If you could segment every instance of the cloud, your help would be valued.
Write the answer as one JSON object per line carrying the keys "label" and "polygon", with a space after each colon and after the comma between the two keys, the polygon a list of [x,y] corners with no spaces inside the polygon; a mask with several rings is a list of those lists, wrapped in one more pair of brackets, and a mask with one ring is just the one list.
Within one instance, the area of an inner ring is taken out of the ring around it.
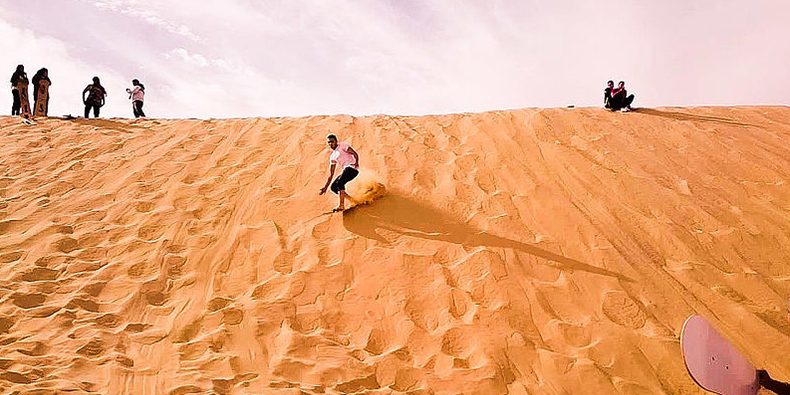
{"label": "cloud", "polygon": [[[105,110],[107,115],[128,116],[130,112],[123,90],[131,78],[138,78],[147,85],[146,112],[154,116],[181,117],[210,117],[326,114],[331,113],[369,114],[374,113],[421,114],[539,106],[600,105],[602,83],[609,79],[624,79],[637,97],[636,105],[786,103],[790,89],[790,76],[781,69],[790,62],[790,47],[774,39],[790,35],[790,28],[779,16],[790,9],[789,3],[766,0],[726,5],[712,0],[622,3],[579,0],[558,2],[375,0],[363,2],[352,0],[227,0],[220,3],[198,0],[63,0],[31,17],[21,2],[7,4],[0,16],[12,34],[2,41],[27,40],[34,44],[39,63],[46,63],[59,77],[52,89],[72,80],[78,92],[94,73],[103,75],[114,103]],[[14,51],[8,65],[22,60]],[[69,12],[69,24],[62,23],[62,13]]]}
{"label": "cloud", "polygon": [[[98,68],[70,55],[67,43],[50,37],[36,35],[33,31],[14,27],[0,19],[0,52],[11,56],[3,56],[0,62],[0,70],[5,71],[4,80],[10,77],[18,64],[24,64],[29,78],[41,67],[47,67],[53,83],[50,90],[51,97],[49,114],[57,116],[68,114],[78,115],[82,113],[84,108],[80,94],[89,83],[94,75],[100,75],[104,86],[123,86],[125,79],[110,69],[106,68]],[[122,91],[111,91],[108,96],[106,106],[102,109],[103,113],[120,115],[131,111]],[[10,114],[12,100],[10,89],[8,94],[0,95],[0,107]],[[33,100],[31,88],[31,106]]]}
{"label": "cloud", "polygon": [[176,48],[164,54],[165,59],[176,59],[198,67],[208,67],[210,63],[203,55],[199,54],[190,54],[186,49],[182,48]]}
{"label": "cloud", "polygon": [[171,33],[188,38],[193,41],[198,42],[202,41],[201,37],[193,34],[189,27],[185,25],[176,23],[166,19],[157,13],[150,10],[142,8],[142,2],[135,0],[106,0],[102,1],[82,0],[93,4],[93,6],[101,10],[111,11],[142,20],[149,24],[163,29]]}

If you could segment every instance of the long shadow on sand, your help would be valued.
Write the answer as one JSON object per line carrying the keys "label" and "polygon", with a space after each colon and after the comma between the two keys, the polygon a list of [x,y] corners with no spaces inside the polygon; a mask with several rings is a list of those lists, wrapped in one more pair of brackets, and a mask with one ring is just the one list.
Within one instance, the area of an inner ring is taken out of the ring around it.
{"label": "long shadow on sand", "polygon": [[359,206],[346,210],[343,215],[344,226],[348,231],[367,238],[389,243],[378,231],[383,230],[396,234],[469,246],[480,246],[510,248],[558,263],[554,267],[564,270],[577,270],[633,282],[631,278],[615,272],[587,264],[528,244],[482,232],[440,211],[405,197],[396,195],[388,195],[369,205]]}
{"label": "long shadow on sand", "polygon": [[686,121],[708,122],[739,126],[757,126],[752,124],[743,123],[733,119],[721,117],[694,114],[669,111],[664,111],[647,108],[638,108],[633,111],[642,114],[651,115],[675,120]]}
{"label": "long shadow on sand", "polygon": [[[128,120],[125,122],[118,121],[106,118],[83,118],[78,118],[69,119],[59,118],[52,118],[52,119],[70,122],[79,125],[90,126],[126,133],[133,133],[137,130],[144,128],[144,126],[138,124],[141,120]],[[145,119],[144,122],[147,121],[153,124],[159,124],[159,121],[155,120]]]}

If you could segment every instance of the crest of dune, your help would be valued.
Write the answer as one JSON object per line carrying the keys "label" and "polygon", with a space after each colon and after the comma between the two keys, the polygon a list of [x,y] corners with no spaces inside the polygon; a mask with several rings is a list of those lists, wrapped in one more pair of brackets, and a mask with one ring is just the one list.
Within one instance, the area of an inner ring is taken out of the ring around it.
{"label": "crest of dune", "polygon": [[[30,126],[16,118],[0,117],[0,392],[4,394],[457,394],[703,394],[686,372],[680,351],[679,332],[689,314],[705,315],[751,361],[779,380],[790,381],[790,323],[786,317],[790,287],[790,107],[699,107],[644,109],[626,115],[598,109],[535,109],[429,116],[329,116],[211,120],[40,119]],[[361,176],[349,185],[350,194],[370,203],[331,215],[337,197],[317,195],[327,176],[329,132],[350,143],[360,155]]]}

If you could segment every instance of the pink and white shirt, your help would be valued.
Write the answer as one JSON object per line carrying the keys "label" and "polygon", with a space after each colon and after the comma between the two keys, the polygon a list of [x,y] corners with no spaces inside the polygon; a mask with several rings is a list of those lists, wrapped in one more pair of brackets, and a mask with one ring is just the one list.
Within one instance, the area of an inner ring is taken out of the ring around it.
{"label": "pink and white shirt", "polygon": [[140,86],[135,86],[134,89],[130,90],[129,92],[132,96],[132,101],[143,101],[145,92],[142,90]]}
{"label": "pink and white shirt", "polygon": [[349,151],[350,146],[344,142],[340,142],[330,155],[330,164],[333,165],[337,164],[342,168],[350,167],[355,168],[357,167],[356,160],[352,154]]}

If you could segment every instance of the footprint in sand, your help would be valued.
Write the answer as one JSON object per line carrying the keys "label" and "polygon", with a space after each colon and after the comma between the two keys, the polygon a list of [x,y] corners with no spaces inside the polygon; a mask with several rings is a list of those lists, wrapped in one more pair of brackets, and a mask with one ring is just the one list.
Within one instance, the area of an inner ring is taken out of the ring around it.
{"label": "footprint in sand", "polygon": [[24,251],[15,251],[13,252],[7,253],[0,255],[0,263],[9,263],[14,262],[20,259],[24,255]]}
{"label": "footprint in sand", "polygon": [[136,204],[136,211],[143,213],[151,212],[154,208],[155,206],[154,202],[140,202]]}
{"label": "footprint in sand", "polygon": [[149,265],[145,262],[139,262],[134,264],[133,264],[127,269],[127,273],[129,277],[135,278],[138,277],[142,277],[145,273]]}
{"label": "footprint in sand", "polygon": [[0,317],[0,334],[4,334],[8,333],[11,327],[15,324],[15,319],[14,321],[13,317],[6,316],[4,317]]}
{"label": "footprint in sand", "polygon": [[203,389],[194,385],[185,385],[170,390],[167,395],[183,395],[197,393],[203,393],[204,391]]}
{"label": "footprint in sand", "polygon": [[105,351],[104,343],[99,338],[92,340],[77,350],[77,353],[90,357],[96,357],[102,355]]}
{"label": "footprint in sand", "polygon": [[93,321],[98,325],[102,327],[109,328],[114,328],[120,325],[121,319],[115,314],[110,313],[100,316]]}
{"label": "footprint in sand", "polygon": [[138,232],[138,236],[141,240],[148,241],[154,241],[158,239],[163,235],[165,231],[165,227],[160,225],[147,225],[140,228]]}
{"label": "footprint in sand", "polygon": [[214,297],[209,303],[208,308],[209,312],[215,312],[220,310],[224,308],[229,305],[232,301],[232,299],[224,297]]}
{"label": "footprint in sand", "polygon": [[374,355],[381,355],[386,349],[388,343],[386,333],[382,330],[377,328],[373,328],[370,332],[367,343],[364,350]]}
{"label": "footprint in sand", "polygon": [[16,220],[8,220],[4,221],[0,221],[0,234],[7,233],[9,233],[16,230],[16,225],[20,223],[22,221]]}
{"label": "footprint in sand", "polygon": [[441,349],[443,353],[453,357],[464,358],[471,348],[471,341],[461,328],[451,328],[446,332],[442,338],[442,345]]}
{"label": "footprint in sand", "polygon": [[58,278],[60,271],[42,267],[35,267],[21,275],[21,279],[28,282],[45,281],[52,281]]}
{"label": "footprint in sand", "polygon": [[167,274],[169,278],[174,279],[182,276],[184,272],[184,267],[186,263],[186,258],[182,256],[170,254],[165,255],[165,266],[167,269]]}
{"label": "footprint in sand", "polygon": [[242,310],[235,308],[230,308],[223,310],[223,317],[222,321],[228,325],[237,325],[241,323],[244,315]]}
{"label": "footprint in sand", "polygon": [[638,329],[644,326],[646,322],[646,316],[638,304],[625,293],[620,291],[612,291],[606,293],[602,305],[603,312],[609,320],[619,325],[633,329]]}
{"label": "footprint in sand", "polygon": [[37,307],[43,305],[46,300],[46,296],[42,294],[36,293],[31,294],[15,293],[10,296],[10,298],[14,304],[24,309],[29,309]]}
{"label": "footprint in sand", "polygon": [[95,282],[97,283],[88,284],[82,288],[82,292],[88,295],[95,297],[99,296],[106,286],[108,282]]}
{"label": "footprint in sand", "polygon": [[272,264],[274,269],[278,272],[284,274],[288,274],[292,272],[293,268],[293,263],[294,259],[293,254],[287,251],[283,251],[277,255]]}
{"label": "footprint in sand", "polygon": [[65,237],[55,242],[55,246],[56,250],[64,253],[68,253],[78,249],[78,243],[76,239],[69,237]]}
{"label": "footprint in sand", "polygon": [[167,298],[165,294],[159,291],[153,291],[145,293],[145,298],[146,302],[150,305],[157,306],[161,306],[165,304]]}
{"label": "footprint in sand", "polygon": [[100,307],[98,303],[92,300],[84,298],[79,297],[72,300],[66,305],[66,309],[72,310],[76,308],[79,308],[86,311],[93,312],[99,312]]}
{"label": "footprint in sand", "polygon": [[7,371],[7,372],[0,374],[0,379],[14,383],[21,384],[29,384],[36,380],[28,374],[23,374],[11,371]]}

